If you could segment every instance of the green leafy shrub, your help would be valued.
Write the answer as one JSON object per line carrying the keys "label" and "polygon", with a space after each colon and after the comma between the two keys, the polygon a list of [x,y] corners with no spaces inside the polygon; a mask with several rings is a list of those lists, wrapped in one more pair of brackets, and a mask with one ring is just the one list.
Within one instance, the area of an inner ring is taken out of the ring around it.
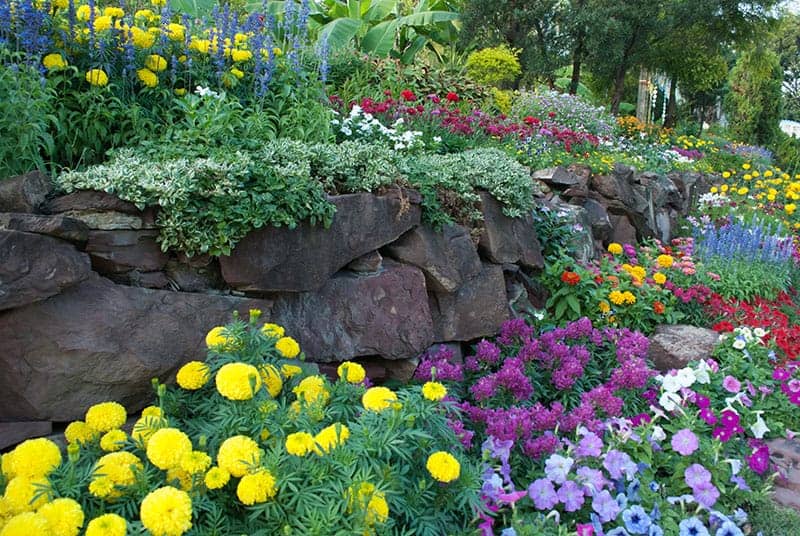
{"label": "green leafy shrub", "polygon": [[481,84],[496,86],[505,86],[513,83],[521,73],[521,69],[518,57],[519,52],[503,45],[497,47],[487,48],[474,52],[468,57],[466,65],[468,77]]}

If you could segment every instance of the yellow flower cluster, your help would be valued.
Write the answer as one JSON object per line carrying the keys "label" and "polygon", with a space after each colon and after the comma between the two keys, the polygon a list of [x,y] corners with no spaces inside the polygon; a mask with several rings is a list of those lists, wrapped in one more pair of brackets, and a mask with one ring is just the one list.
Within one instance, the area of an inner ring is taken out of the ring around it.
{"label": "yellow flower cluster", "polygon": [[103,451],[110,452],[114,452],[122,449],[128,438],[127,434],[122,429],[116,429],[108,432],[101,437],[100,442],[100,446]]}
{"label": "yellow flower cluster", "polygon": [[127,523],[125,519],[116,514],[105,514],[91,520],[87,526],[86,532],[86,536],[125,536],[127,533]]}
{"label": "yellow flower cluster", "polygon": [[89,488],[91,494],[104,500],[113,500],[123,496],[122,488],[136,484],[136,474],[134,470],[143,470],[142,461],[134,454],[126,451],[108,453],[101,457],[97,462]]}
{"label": "yellow flower cluster", "polygon": [[215,381],[218,392],[223,396],[231,400],[250,400],[261,387],[261,376],[257,368],[251,365],[240,362],[224,364],[216,374]]}
{"label": "yellow flower cluster", "polygon": [[310,376],[305,378],[293,389],[293,393],[297,396],[298,400],[307,404],[313,404],[317,403],[325,405],[330,395],[325,385],[325,379],[321,376]]}
{"label": "yellow flower cluster", "polygon": [[656,284],[662,285],[666,282],[667,278],[666,275],[660,272],[655,272],[653,275],[653,279]]}
{"label": "yellow flower cluster", "polygon": [[282,389],[283,385],[283,381],[281,375],[276,367],[270,364],[266,364],[259,367],[259,372],[263,383],[270,395],[274,398],[278,396]]}
{"label": "yellow flower cluster", "polygon": [[266,469],[262,468],[255,472],[242,477],[237,487],[237,496],[242,503],[246,505],[251,505],[265,502],[275,496],[276,492],[276,482],[274,476]]}
{"label": "yellow flower cluster", "polygon": [[422,393],[424,397],[428,400],[433,401],[439,401],[443,399],[447,394],[447,390],[445,386],[438,382],[431,381],[425,383],[422,388]]}
{"label": "yellow flower cluster", "polygon": [[623,253],[623,248],[621,244],[617,243],[613,242],[615,243],[610,243],[607,248],[609,253],[613,255],[619,255]]}
{"label": "yellow flower cluster", "polygon": [[362,365],[354,362],[346,361],[341,363],[337,369],[338,377],[350,383],[357,384],[362,382],[366,376],[366,372]]}
{"label": "yellow flower cluster", "polygon": [[192,501],[187,492],[166,485],[149,493],[143,500],[140,507],[140,518],[143,526],[154,536],[180,536],[192,528]]}
{"label": "yellow flower cluster", "polygon": [[48,476],[62,461],[61,451],[53,441],[45,438],[40,438],[23,441],[12,451],[3,456],[2,471],[6,478],[23,477],[31,479]]}
{"label": "yellow flower cluster", "polygon": [[625,262],[621,267],[625,272],[629,274],[634,281],[641,283],[646,276],[646,270],[642,266],[636,265],[631,265]]}
{"label": "yellow flower cluster", "polygon": [[204,482],[207,488],[211,490],[219,489],[225,486],[229,481],[231,476],[228,471],[220,467],[214,466],[206,474],[204,478]]}
{"label": "yellow flower cluster", "polygon": [[235,348],[237,344],[236,338],[226,330],[226,327],[218,326],[211,329],[208,333],[205,340],[208,349],[220,352],[231,350]]}
{"label": "yellow flower cluster", "polygon": [[670,255],[662,254],[657,257],[656,261],[658,265],[662,268],[670,268],[674,263],[674,258]]}
{"label": "yellow flower cluster", "polygon": [[288,435],[285,442],[286,451],[290,454],[295,456],[302,457],[313,451],[315,448],[315,439],[309,432],[297,432]]}
{"label": "yellow flower cluster", "polygon": [[350,434],[349,429],[344,425],[340,423],[334,423],[320,431],[314,438],[314,452],[318,455],[323,455],[323,453],[329,453],[331,449],[341,445],[349,438]]}
{"label": "yellow flower cluster", "polygon": [[293,338],[289,337],[282,337],[275,343],[275,347],[278,352],[284,357],[290,359],[297,357],[300,353],[300,349],[299,345]]}
{"label": "yellow flower cluster", "polygon": [[396,393],[385,387],[379,386],[369,388],[362,396],[362,404],[365,409],[371,411],[378,412],[378,413],[396,404],[398,399]]}
{"label": "yellow flower cluster", "polygon": [[232,476],[237,477],[241,477],[248,473],[250,467],[257,466],[261,460],[261,451],[255,441],[247,436],[239,435],[226,439],[220,446],[217,456],[217,460],[218,466],[226,471]]}
{"label": "yellow flower cluster", "polygon": [[182,458],[185,454],[192,451],[192,443],[189,437],[183,432],[175,428],[162,428],[155,432],[151,437],[146,448],[147,456],[151,463],[162,470],[167,470],[179,466]]}
{"label": "yellow flower cluster", "polygon": [[384,493],[376,489],[373,483],[366,482],[362,482],[356,489],[355,485],[350,487],[349,494],[348,512],[352,512],[356,508],[365,512],[365,521],[371,526],[377,523],[383,523],[388,519],[389,511],[389,507]]}
{"label": "yellow flower cluster", "polygon": [[181,367],[177,373],[176,380],[180,387],[187,390],[197,390],[206,385],[210,377],[210,369],[206,363],[198,361],[190,361]]}
{"label": "yellow flower cluster", "polygon": [[636,303],[636,297],[629,291],[622,292],[615,290],[610,292],[608,297],[611,302],[616,305],[621,305],[626,304],[628,305]]}
{"label": "yellow flower cluster", "polygon": [[433,478],[439,482],[448,483],[458,479],[460,475],[460,464],[456,458],[447,452],[439,451],[429,455],[426,464],[426,468]]}

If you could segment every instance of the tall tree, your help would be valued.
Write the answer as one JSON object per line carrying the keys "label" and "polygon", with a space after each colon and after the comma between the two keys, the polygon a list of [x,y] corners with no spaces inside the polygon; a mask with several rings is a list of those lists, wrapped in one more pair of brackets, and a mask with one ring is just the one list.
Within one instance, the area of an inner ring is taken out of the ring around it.
{"label": "tall tree", "polygon": [[729,82],[731,90],[726,99],[726,103],[730,116],[730,128],[739,139],[755,144],[770,145],[777,139],[781,112],[781,88],[783,74],[777,55],[762,45],[758,45],[741,56],[731,71]]}

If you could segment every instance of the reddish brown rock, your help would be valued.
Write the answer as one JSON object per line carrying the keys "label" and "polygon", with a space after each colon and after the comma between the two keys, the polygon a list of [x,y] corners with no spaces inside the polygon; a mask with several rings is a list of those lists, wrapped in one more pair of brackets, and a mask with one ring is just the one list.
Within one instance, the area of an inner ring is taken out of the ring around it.
{"label": "reddish brown rock", "polygon": [[136,270],[143,272],[160,271],[167,263],[168,257],[160,248],[156,240],[158,232],[154,230],[122,230],[110,231],[94,230],[89,232],[89,237],[85,250],[91,255],[93,268],[102,274],[116,274]]}
{"label": "reddish brown rock", "polygon": [[106,211],[116,212],[140,216],[141,212],[133,203],[125,201],[114,195],[102,191],[88,190],[80,190],[69,194],[52,199],[45,205],[49,213],[61,213],[71,211],[101,212]]}
{"label": "reddish brown rock", "polygon": [[610,241],[623,244],[627,243],[632,244],[637,244],[637,233],[635,228],[627,217],[623,215],[610,214],[608,215],[612,228]]}
{"label": "reddish brown rock", "polygon": [[89,228],[81,221],[59,215],[53,216],[29,214],[25,213],[0,213],[0,229],[25,232],[46,235],[82,244],[88,239]]}
{"label": "reddish brown rock", "polygon": [[375,273],[381,270],[383,263],[383,256],[376,250],[363,255],[352,261],[347,265],[346,269],[354,272],[365,273]]}
{"label": "reddish brown rock", "polygon": [[507,263],[517,263],[529,268],[542,268],[545,264],[531,214],[521,218],[511,218],[502,213],[502,205],[487,192],[480,192],[481,201],[484,220],[484,229],[479,242],[479,248],[486,257],[494,263],[500,264]]}
{"label": "reddish brown rock", "polygon": [[440,231],[436,231],[425,225],[413,229],[385,248],[387,254],[404,263],[419,267],[424,273],[429,291],[444,293],[456,291],[464,281],[478,274],[481,270],[481,262],[467,230],[459,225],[447,225]]}
{"label": "reddish brown rock", "polygon": [[53,187],[49,177],[38,171],[10,178],[0,179],[0,212],[37,213],[44,203],[48,194],[52,191]]}
{"label": "reddish brown rock", "polygon": [[230,256],[219,257],[225,282],[235,289],[254,292],[307,291],[321,288],[331,276],[356,258],[392,242],[420,221],[420,195],[413,191],[396,189],[381,195],[364,193],[335,196],[330,199],[338,208],[329,229],[303,222],[294,229],[267,227],[251,232],[237,244]]}
{"label": "reddish brown rock", "polygon": [[719,338],[718,334],[713,330],[687,325],[659,325],[650,339],[648,356],[658,370],[663,372],[673,369],[680,369],[684,367],[691,361],[710,358],[714,347],[718,344]]}
{"label": "reddish brown rock", "polygon": [[73,245],[48,236],[22,232],[0,230],[0,310],[12,308],[43,300],[79,283],[89,277],[91,273],[89,258],[86,254],[77,251]]}
{"label": "reddish brown rock", "polygon": [[27,421],[23,422],[0,422],[0,449],[5,449],[29,439],[46,436],[52,433],[53,428],[52,422],[46,421]]}

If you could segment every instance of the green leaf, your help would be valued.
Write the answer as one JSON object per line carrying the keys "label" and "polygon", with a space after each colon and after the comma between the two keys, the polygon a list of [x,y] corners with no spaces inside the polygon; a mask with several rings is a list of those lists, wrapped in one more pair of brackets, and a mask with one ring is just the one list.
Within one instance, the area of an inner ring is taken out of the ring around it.
{"label": "green leaf", "polygon": [[414,40],[412,44],[404,51],[401,57],[401,62],[407,65],[413,63],[415,57],[418,52],[423,49],[428,41],[427,37],[423,36],[417,36]]}
{"label": "green leaf", "polygon": [[368,31],[361,42],[361,49],[365,52],[369,52],[378,56],[387,56],[394,46],[394,42],[398,26],[396,20],[390,20],[378,24]]}
{"label": "green leaf", "polygon": [[381,21],[396,11],[397,0],[375,0],[364,13],[362,19],[368,22],[372,22]]}
{"label": "green leaf", "polygon": [[209,16],[213,8],[216,4],[216,0],[170,0],[170,6],[173,11],[184,12],[193,17],[194,18],[201,18]]}
{"label": "green leaf", "polygon": [[423,26],[432,25],[443,22],[453,21],[459,19],[460,15],[456,12],[442,11],[423,11],[425,12],[414,13],[397,19],[398,24],[402,26]]}
{"label": "green leaf", "polygon": [[358,33],[363,25],[363,21],[351,18],[338,18],[324,25],[320,30],[318,40],[321,41],[327,39],[328,44],[331,49],[343,48],[349,45],[351,41]]}

